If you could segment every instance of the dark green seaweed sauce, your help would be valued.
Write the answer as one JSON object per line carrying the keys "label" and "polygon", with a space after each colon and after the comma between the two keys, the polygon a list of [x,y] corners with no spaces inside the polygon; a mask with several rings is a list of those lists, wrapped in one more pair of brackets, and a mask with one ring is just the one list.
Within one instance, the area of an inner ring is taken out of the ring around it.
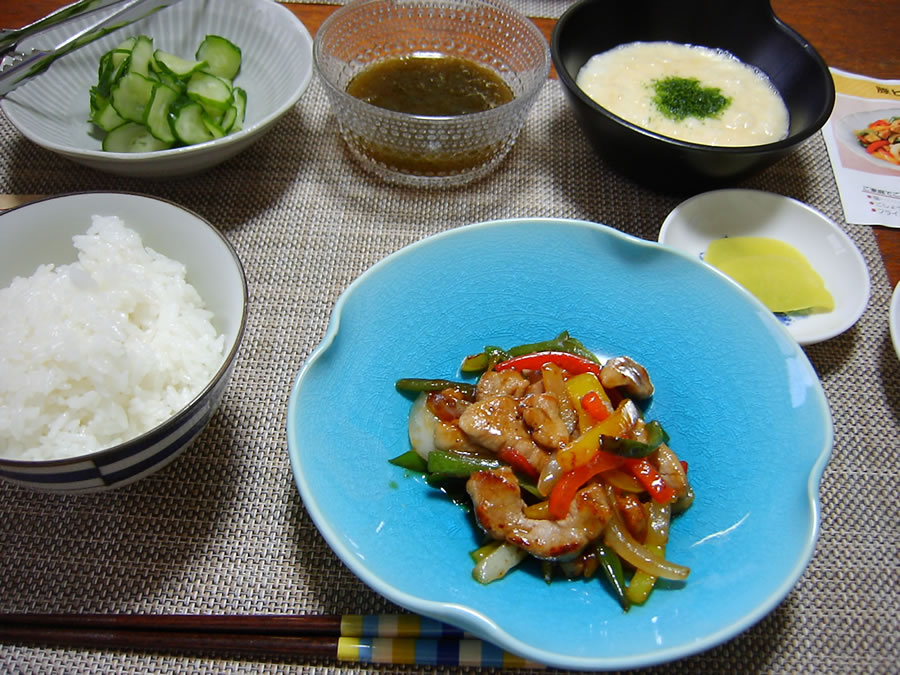
{"label": "dark green seaweed sauce", "polygon": [[689,78],[673,76],[652,82],[655,93],[653,100],[660,112],[667,117],[677,121],[681,121],[689,117],[701,119],[718,117],[731,103],[731,98],[724,96],[719,88],[711,87],[703,87],[700,81],[696,78]]}

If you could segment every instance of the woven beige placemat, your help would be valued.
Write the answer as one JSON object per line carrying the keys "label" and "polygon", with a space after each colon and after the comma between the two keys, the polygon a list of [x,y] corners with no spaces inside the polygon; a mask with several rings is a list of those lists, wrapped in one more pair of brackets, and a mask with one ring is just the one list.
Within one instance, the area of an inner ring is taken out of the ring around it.
{"label": "woven beige placemat", "polygon": [[[541,93],[520,140],[500,169],[480,183],[459,190],[427,192],[385,186],[360,170],[344,152],[320,86],[315,80],[296,107],[262,141],[222,166],[198,177],[157,183],[111,176],[82,168],[30,144],[0,116],[0,193],[49,194],[83,190],[130,190],[169,198],[199,213],[218,226],[234,244],[246,268],[252,307],[240,359],[221,409],[199,441],[184,456],[158,474],[111,494],[68,497],[37,494],[0,484],[0,611],[370,613],[398,611],[355,578],[330,551],[306,514],[293,483],[286,450],[285,421],[289,389],[300,366],[323,335],[334,301],[354,278],[384,256],[429,234],[493,218],[547,215],[599,221],[641,237],[655,239],[663,218],[681,199],[652,193],[616,175],[594,158],[566,106],[558,82],[551,80]],[[756,626],[718,648],[647,673],[887,673],[896,670],[900,629],[897,477],[900,473],[900,364],[890,345],[887,320],[890,286],[870,227],[844,226],[863,252],[872,274],[872,301],[859,323],[845,334],[806,350],[823,381],[835,418],[835,448],[821,487],[823,517],[820,541],[810,567],[783,603]],[[398,666],[364,669],[327,662],[274,661],[11,646],[0,646],[0,668],[14,672],[363,672],[408,673],[423,670]],[[821,136],[817,134],[796,152],[745,185],[801,198],[843,224],[840,206]]]}

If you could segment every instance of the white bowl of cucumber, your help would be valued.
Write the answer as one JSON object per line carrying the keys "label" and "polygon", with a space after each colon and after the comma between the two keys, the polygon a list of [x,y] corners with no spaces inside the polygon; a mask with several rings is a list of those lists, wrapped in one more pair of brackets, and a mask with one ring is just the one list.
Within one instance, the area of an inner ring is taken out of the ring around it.
{"label": "white bowl of cucumber", "polygon": [[[170,178],[201,172],[230,158],[253,143],[294,106],[308,86],[312,73],[312,37],[299,19],[285,7],[270,0],[183,0],[118,30],[54,62],[48,70],[13,90],[0,103],[0,108],[23,136],[40,146],[88,167],[111,173],[148,178]],[[98,18],[96,13],[61,28],[50,30],[20,43],[20,49],[46,48]]]}

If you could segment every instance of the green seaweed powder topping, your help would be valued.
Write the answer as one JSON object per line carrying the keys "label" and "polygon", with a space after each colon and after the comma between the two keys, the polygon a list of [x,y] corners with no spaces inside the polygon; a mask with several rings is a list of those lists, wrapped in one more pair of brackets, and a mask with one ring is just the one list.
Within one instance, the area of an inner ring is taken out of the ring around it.
{"label": "green seaweed powder topping", "polygon": [[713,118],[719,116],[724,109],[731,103],[731,98],[724,96],[719,88],[711,87],[703,87],[698,79],[673,76],[660,80],[653,80],[653,87],[655,91],[654,102],[662,114],[677,121],[681,121],[688,117],[703,118]]}

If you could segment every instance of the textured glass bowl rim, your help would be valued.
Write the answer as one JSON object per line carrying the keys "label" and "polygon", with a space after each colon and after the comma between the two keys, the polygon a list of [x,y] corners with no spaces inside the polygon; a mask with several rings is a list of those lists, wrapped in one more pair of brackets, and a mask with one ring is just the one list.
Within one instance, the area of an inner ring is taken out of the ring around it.
{"label": "textured glass bowl rim", "polygon": [[485,123],[495,117],[504,117],[520,109],[527,109],[541,89],[549,74],[552,61],[548,43],[536,25],[513,7],[494,0],[414,0],[414,4],[450,8],[454,6],[491,7],[502,10],[521,23],[524,31],[543,44],[543,63],[540,77],[535,78],[535,84],[509,102],[490,110],[462,115],[440,116],[428,116],[400,112],[378,107],[356,98],[337,86],[326,74],[320,62],[323,41],[329,29],[348,13],[366,5],[388,4],[393,5],[413,4],[401,1],[387,3],[383,0],[355,0],[344,5],[327,17],[316,32],[313,44],[313,65],[330,98],[345,106],[367,111],[373,116],[385,118],[399,123],[412,121],[419,125],[442,126],[450,122],[461,125]]}

